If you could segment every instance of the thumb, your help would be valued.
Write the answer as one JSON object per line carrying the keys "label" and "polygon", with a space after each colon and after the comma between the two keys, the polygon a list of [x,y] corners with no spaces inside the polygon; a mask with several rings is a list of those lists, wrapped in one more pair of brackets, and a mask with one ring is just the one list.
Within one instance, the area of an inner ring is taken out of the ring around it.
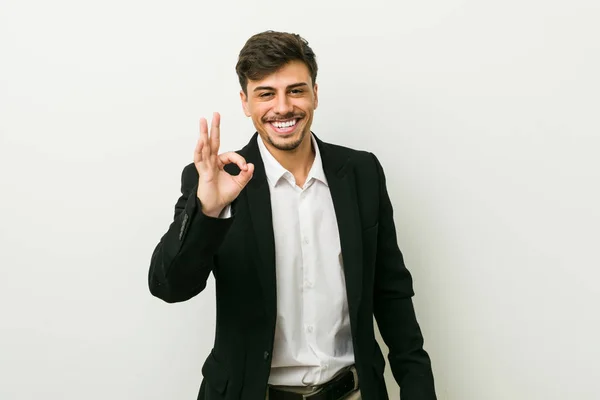
{"label": "thumb", "polygon": [[254,170],[254,164],[250,163],[247,164],[247,169],[245,170],[241,170],[237,177],[238,182],[242,185],[240,186],[245,187],[248,182],[250,181],[253,176]]}

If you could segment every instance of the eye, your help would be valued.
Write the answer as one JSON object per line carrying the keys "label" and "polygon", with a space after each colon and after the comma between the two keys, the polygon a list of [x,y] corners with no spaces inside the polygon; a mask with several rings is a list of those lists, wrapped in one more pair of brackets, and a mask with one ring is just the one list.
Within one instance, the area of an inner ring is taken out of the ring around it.
{"label": "eye", "polygon": [[301,89],[292,89],[291,92],[293,94],[301,94],[305,91]]}
{"label": "eye", "polygon": [[271,96],[274,94],[271,92],[264,92],[259,95],[260,98],[266,98]]}

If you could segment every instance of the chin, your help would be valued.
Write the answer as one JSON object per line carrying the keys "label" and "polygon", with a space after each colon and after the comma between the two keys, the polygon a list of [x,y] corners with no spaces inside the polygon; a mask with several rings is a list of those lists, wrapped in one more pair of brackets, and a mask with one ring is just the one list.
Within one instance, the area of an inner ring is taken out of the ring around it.
{"label": "chin", "polygon": [[267,139],[270,144],[279,150],[288,151],[294,150],[299,147],[303,140],[306,136],[306,132],[302,131],[298,133],[294,132],[288,135],[282,135],[275,133],[267,132]]}

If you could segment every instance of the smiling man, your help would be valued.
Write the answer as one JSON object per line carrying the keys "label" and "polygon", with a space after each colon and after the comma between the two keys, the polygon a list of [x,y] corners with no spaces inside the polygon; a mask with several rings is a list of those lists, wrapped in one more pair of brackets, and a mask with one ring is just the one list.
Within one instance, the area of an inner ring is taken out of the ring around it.
{"label": "smiling man", "polygon": [[317,65],[314,53],[306,41],[296,34],[267,31],[251,37],[240,52],[236,69],[241,87],[240,97],[245,114],[251,118],[256,131],[247,145],[237,152],[220,153],[220,115],[214,113],[209,131],[206,119],[200,119],[200,137],[194,153],[194,162],[183,169],[181,194],[175,206],[175,218],[152,254],[148,284],[153,295],[171,303],[188,300],[203,291],[211,271],[216,283],[217,320],[214,345],[202,368],[204,378],[197,399],[292,400],[379,400],[388,398],[383,375],[385,360],[375,338],[373,316],[390,351],[388,358],[403,400],[436,400],[431,364],[412,305],[412,280],[397,244],[392,206],[388,195],[383,169],[374,154],[325,143],[310,130],[318,102]]}

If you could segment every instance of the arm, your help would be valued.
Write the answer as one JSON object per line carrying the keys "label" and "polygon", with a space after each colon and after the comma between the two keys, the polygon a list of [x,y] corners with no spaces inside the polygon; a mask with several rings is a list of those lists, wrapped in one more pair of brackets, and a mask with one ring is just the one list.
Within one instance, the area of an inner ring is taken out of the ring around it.
{"label": "arm", "polygon": [[205,288],[208,277],[213,267],[213,259],[234,218],[222,219],[213,218],[203,214],[200,202],[197,196],[198,176],[195,166],[192,164],[185,167],[182,174],[181,195],[176,204],[174,219],[169,228],[156,247],[152,255],[148,278],[150,292],[155,296],[169,303],[185,301],[195,296]]}
{"label": "arm", "polygon": [[384,171],[377,158],[373,155],[379,173],[380,193],[377,258],[376,263],[374,297],[374,314],[383,339],[389,349],[388,357],[393,375],[401,389],[401,399],[406,400],[435,400],[436,396],[430,358],[423,348],[423,337],[417,320],[412,302],[413,290],[411,273],[405,267],[403,257],[398,247],[392,205],[387,191]]}

